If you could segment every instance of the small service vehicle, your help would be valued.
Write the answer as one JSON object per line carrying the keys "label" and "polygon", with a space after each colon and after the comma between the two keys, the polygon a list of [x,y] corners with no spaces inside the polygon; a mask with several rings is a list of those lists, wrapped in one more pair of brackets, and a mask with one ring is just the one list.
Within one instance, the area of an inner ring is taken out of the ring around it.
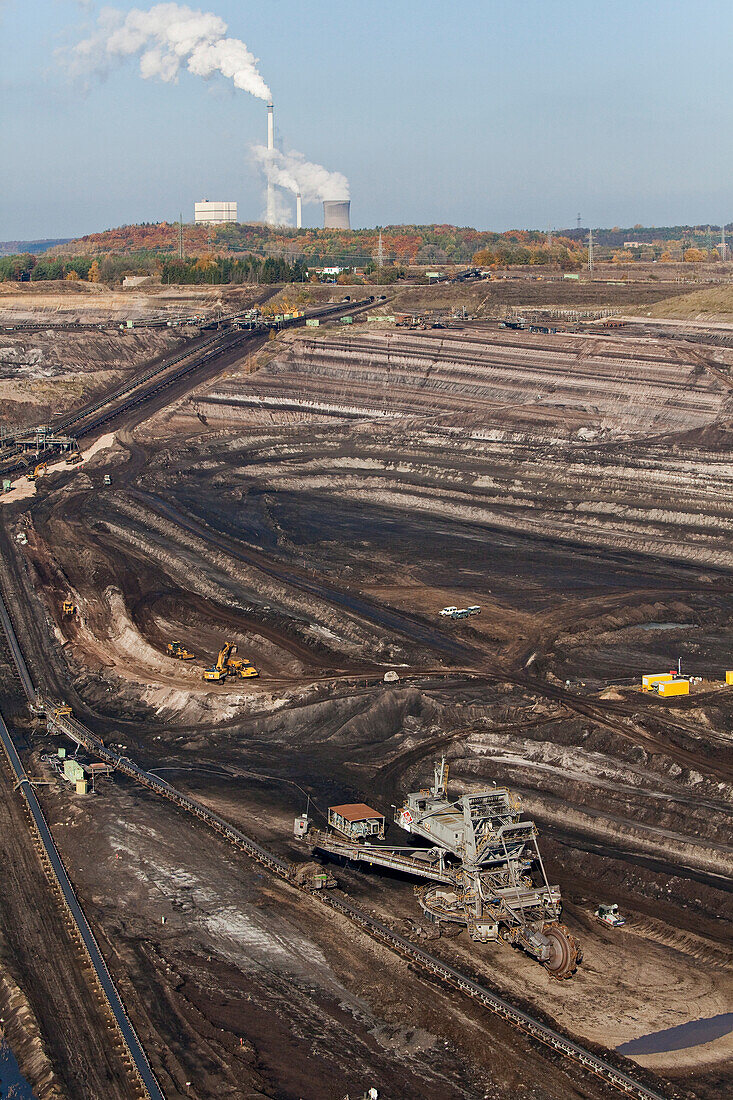
{"label": "small service vehicle", "polygon": [[605,923],[611,927],[620,927],[625,925],[625,920],[619,913],[619,909],[618,904],[614,903],[609,905],[599,904],[595,912],[595,916],[601,923]]}

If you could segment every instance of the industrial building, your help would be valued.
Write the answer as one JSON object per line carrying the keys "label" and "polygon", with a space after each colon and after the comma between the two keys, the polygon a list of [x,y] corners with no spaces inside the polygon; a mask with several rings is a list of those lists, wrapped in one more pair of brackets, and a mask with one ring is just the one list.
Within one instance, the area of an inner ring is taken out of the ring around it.
{"label": "industrial building", "polygon": [[669,681],[663,681],[658,683],[657,688],[658,694],[662,697],[667,697],[685,695],[689,694],[690,685],[689,680],[677,678]]}
{"label": "industrial building", "polygon": [[205,199],[195,203],[194,220],[196,225],[213,225],[224,224],[237,221],[237,203],[229,201],[212,201]]}
{"label": "industrial building", "polygon": [[660,673],[656,674],[647,674],[642,676],[642,690],[656,690],[658,684],[665,682],[671,682],[674,678],[672,673]]}
{"label": "industrial building", "polygon": [[331,827],[340,833],[350,838],[362,838],[368,836],[383,838],[385,827],[385,816],[363,803],[356,803],[329,807],[328,816],[328,822]]}
{"label": "industrial building", "polygon": [[323,201],[324,224],[324,228],[329,229],[350,229],[350,201]]}

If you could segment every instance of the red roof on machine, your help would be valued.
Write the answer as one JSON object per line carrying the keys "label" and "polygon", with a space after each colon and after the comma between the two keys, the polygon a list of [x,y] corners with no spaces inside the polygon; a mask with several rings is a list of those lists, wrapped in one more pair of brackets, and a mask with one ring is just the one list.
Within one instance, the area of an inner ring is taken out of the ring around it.
{"label": "red roof on machine", "polygon": [[363,803],[356,803],[330,807],[330,811],[338,814],[346,820],[351,821],[358,821],[366,819],[382,818],[385,816],[374,809]]}

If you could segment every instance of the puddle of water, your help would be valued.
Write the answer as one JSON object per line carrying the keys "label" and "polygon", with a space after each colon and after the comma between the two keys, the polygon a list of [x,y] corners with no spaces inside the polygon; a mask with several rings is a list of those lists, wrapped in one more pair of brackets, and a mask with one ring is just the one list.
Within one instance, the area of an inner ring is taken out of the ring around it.
{"label": "puddle of water", "polygon": [[616,1048],[617,1052],[624,1055],[637,1055],[661,1053],[684,1049],[706,1043],[723,1036],[733,1031],[733,1013],[726,1013],[707,1018],[693,1021],[654,1033],[627,1042]]}
{"label": "puddle of water", "polygon": [[640,624],[639,628],[643,630],[662,630],[685,629],[689,629],[694,627],[695,623],[681,623],[659,622],[648,622],[650,623]]}
{"label": "puddle of water", "polygon": [[29,1084],[23,1077],[17,1062],[10,1048],[5,1040],[0,1037],[0,1096],[4,1098],[12,1098],[12,1100],[37,1100]]}

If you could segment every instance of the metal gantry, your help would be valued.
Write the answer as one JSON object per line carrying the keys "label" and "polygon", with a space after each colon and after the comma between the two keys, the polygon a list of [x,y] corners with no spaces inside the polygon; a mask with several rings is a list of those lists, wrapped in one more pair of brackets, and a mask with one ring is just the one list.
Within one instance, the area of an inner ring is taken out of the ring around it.
{"label": "metal gantry", "polygon": [[404,872],[430,882],[416,889],[418,902],[430,922],[465,925],[472,939],[479,942],[500,941],[520,947],[543,964],[554,979],[570,978],[582,956],[578,944],[560,920],[562,906],[559,886],[549,884],[537,841],[538,833],[533,821],[522,818],[520,798],[504,787],[494,787],[450,801],[447,794],[448,768],[444,758],[436,765],[434,783],[430,788],[408,794],[403,806],[395,811],[395,823],[423,842],[410,847],[365,843],[353,837],[332,831],[312,834],[313,847],[341,857]]}

